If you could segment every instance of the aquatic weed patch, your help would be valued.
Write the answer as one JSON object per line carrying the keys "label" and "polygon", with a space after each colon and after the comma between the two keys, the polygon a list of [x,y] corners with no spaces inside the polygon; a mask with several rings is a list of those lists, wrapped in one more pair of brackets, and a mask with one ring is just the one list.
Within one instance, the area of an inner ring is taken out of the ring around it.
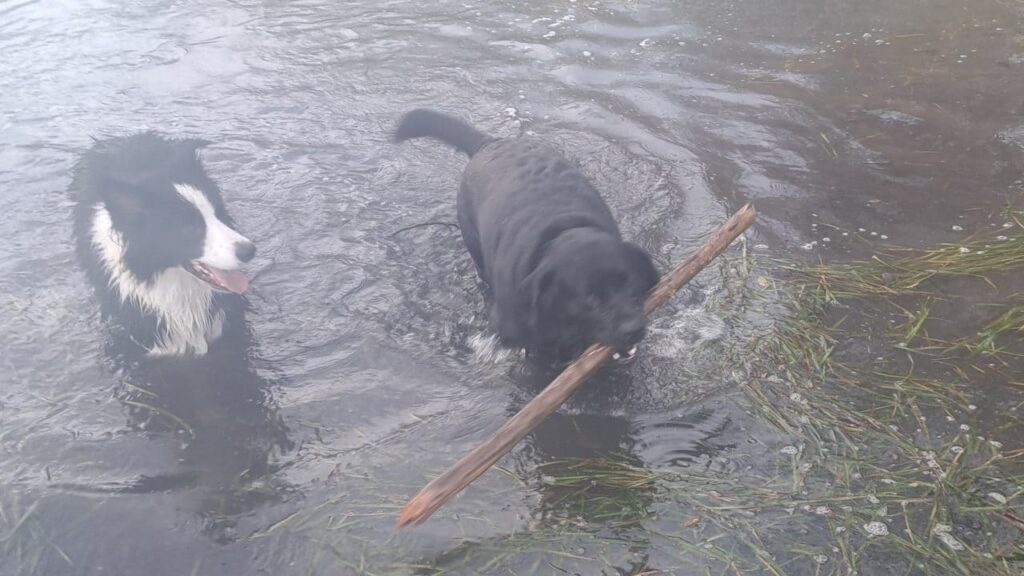
{"label": "aquatic weed patch", "polygon": [[[819,542],[777,553],[782,557],[809,555],[820,565],[815,569],[790,567],[797,573],[1018,574],[1024,564],[1024,501],[1024,425],[1015,413],[1020,401],[1019,385],[1011,375],[1024,371],[1018,348],[1023,319],[1015,294],[996,299],[982,324],[956,327],[960,334],[944,342],[927,336],[935,301],[949,297],[942,283],[950,278],[969,278],[994,290],[1000,276],[1024,267],[1024,230],[1018,226],[994,236],[973,238],[963,244],[916,251],[893,251],[863,262],[778,265],[770,284],[792,296],[787,312],[755,352],[748,351],[746,394],[757,414],[794,436],[794,477],[793,488],[777,504],[818,515]],[[778,543],[772,550],[787,550],[786,543]]]}
{"label": "aquatic weed patch", "polygon": [[52,540],[52,536],[37,519],[37,512],[43,500],[31,499],[0,486],[0,548],[3,552],[5,573],[19,576],[39,574],[42,563],[47,556],[52,555],[59,558],[63,565],[70,570],[74,565],[72,559]]}

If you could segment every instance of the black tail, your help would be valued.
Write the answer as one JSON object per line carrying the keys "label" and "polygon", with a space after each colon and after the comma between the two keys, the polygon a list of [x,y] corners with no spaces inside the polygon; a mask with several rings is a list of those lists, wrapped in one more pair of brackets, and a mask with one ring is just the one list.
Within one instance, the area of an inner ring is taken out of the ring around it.
{"label": "black tail", "polygon": [[460,150],[471,157],[486,143],[492,139],[488,136],[478,131],[463,121],[448,115],[425,109],[416,109],[405,114],[400,121],[393,135],[393,141],[400,142],[413,138],[430,137],[438,139]]}

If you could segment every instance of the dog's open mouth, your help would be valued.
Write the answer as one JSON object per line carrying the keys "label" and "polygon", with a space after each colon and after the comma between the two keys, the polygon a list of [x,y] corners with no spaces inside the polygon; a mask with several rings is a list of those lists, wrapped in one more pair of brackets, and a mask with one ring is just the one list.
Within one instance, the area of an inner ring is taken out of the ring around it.
{"label": "dog's open mouth", "polygon": [[226,270],[203,264],[195,259],[183,265],[185,269],[199,279],[205,282],[217,290],[239,294],[246,292],[249,286],[249,279],[239,270]]}

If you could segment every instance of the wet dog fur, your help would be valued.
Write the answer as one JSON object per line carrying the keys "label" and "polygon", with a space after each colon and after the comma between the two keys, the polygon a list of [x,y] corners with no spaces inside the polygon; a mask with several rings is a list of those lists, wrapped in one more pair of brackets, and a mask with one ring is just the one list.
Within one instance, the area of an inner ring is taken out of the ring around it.
{"label": "wet dog fur", "polygon": [[554,362],[567,361],[595,341],[627,354],[644,336],[647,327],[642,305],[647,293],[660,278],[646,251],[624,240],[609,208],[585,176],[557,150],[537,138],[496,139],[485,135],[457,118],[421,108],[402,117],[394,134],[396,142],[424,136],[439,139],[471,157],[464,172],[457,200],[458,220],[463,239],[482,280],[491,288],[492,302],[490,312],[492,326],[506,345],[526,348],[529,353]]}
{"label": "wet dog fur", "polygon": [[77,255],[101,302],[104,316],[115,319],[125,338],[148,355],[204,355],[212,343],[221,337],[228,322],[239,326],[244,305],[240,294],[248,288],[248,281],[238,268],[253,257],[256,246],[236,230],[215,183],[205,174],[198,152],[207,142],[191,139],[174,140],[149,131],[133,135],[97,141],[77,164],[70,190],[74,204],[74,233]]}

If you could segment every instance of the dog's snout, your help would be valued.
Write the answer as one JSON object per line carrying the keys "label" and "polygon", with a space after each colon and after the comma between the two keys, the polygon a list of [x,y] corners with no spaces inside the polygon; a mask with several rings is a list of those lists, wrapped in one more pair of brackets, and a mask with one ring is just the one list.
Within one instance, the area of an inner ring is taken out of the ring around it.
{"label": "dog's snout", "polygon": [[255,256],[256,248],[252,242],[245,240],[247,241],[238,242],[235,247],[235,256],[242,262],[248,262]]}
{"label": "dog's snout", "polygon": [[622,338],[626,343],[631,344],[635,344],[639,342],[644,338],[645,334],[645,330],[642,326],[638,328],[629,330],[624,332]]}
{"label": "dog's snout", "polygon": [[620,345],[626,347],[634,345],[640,342],[645,337],[646,329],[644,320],[641,318],[628,320],[620,324],[618,332]]}

